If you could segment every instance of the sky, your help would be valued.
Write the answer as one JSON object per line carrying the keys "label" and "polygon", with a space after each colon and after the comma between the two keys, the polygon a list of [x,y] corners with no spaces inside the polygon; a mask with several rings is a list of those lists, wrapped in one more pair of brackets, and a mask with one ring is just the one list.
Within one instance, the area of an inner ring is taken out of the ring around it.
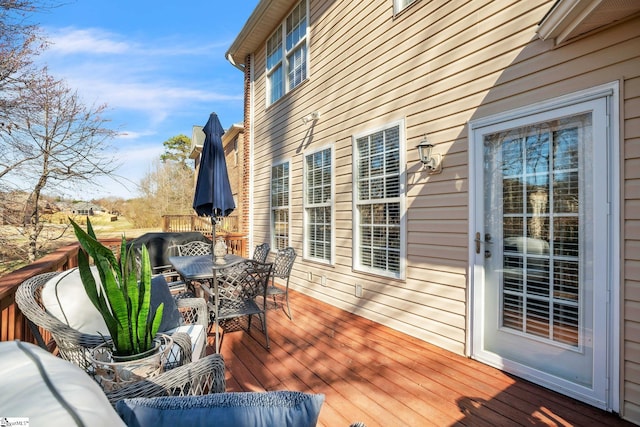
{"label": "sky", "polygon": [[238,0],[231,2],[210,0],[174,1],[122,0],[61,0],[62,5],[37,15],[34,20],[38,23],[50,45],[37,62],[48,67],[50,75],[65,80],[72,89],[76,90],[86,105],[107,103],[109,125],[121,134],[110,143],[115,149],[117,163],[121,165],[116,172],[117,179],[100,179],[92,186],[83,186],[63,195],[84,200],[113,196],[128,199],[139,195],[137,183],[149,172],[164,150],[163,142],[176,135],[183,134],[191,137],[193,125],[204,126],[211,112],[216,112],[224,129],[243,121],[243,74],[223,57],[257,4],[259,0]]}

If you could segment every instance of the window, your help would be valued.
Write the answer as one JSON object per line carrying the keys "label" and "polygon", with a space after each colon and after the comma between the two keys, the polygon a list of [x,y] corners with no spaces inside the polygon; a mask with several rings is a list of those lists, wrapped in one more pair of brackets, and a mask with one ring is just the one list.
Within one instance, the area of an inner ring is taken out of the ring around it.
{"label": "window", "polygon": [[305,182],[305,195],[304,200],[305,212],[305,240],[304,257],[316,261],[331,263],[332,259],[332,172],[332,151],[330,147],[305,156],[304,170]]}
{"label": "window", "polygon": [[394,0],[394,14],[397,14],[403,10],[408,6],[413,3],[417,1],[418,0]]}
{"label": "window", "polygon": [[281,164],[273,166],[271,173],[271,247],[278,250],[289,246],[289,202],[290,198],[289,173],[289,161]]}
{"label": "window", "polygon": [[404,271],[404,203],[403,190],[404,186],[403,133],[402,123],[397,123],[386,128],[354,138],[354,268],[402,279]]}
{"label": "window", "polygon": [[580,211],[590,207],[584,195],[585,178],[589,175],[588,171],[581,172],[579,166],[582,157],[589,157],[588,150],[592,126],[590,112],[485,135],[484,142],[486,159],[500,158],[500,170],[494,171],[487,168],[485,181],[502,188],[501,230],[495,234],[502,236],[503,246],[502,326],[577,347],[579,343],[581,287],[582,270],[579,244],[587,241],[583,236],[585,227],[580,217]]}
{"label": "window", "polygon": [[308,62],[307,57],[307,18],[306,1],[304,0],[297,5],[267,41],[266,53],[267,57],[266,64],[267,86],[267,104],[270,105],[303,82],[307,77]]}

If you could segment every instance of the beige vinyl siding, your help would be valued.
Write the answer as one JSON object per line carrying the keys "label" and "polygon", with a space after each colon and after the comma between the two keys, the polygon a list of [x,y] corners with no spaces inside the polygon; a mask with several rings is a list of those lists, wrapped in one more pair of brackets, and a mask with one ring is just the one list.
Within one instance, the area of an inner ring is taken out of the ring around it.
{"label": "beige vinyl siding", "polygon": [[[623,389],[624,402],[623,411],[625,417],[640,423],[640,74],[637,69],[634,77],[625,79],[623,94],[624,128],[623,132],[624,142],[622,159],[624,173],[623,196],[624,203],[623,248],[624,257],[623,278],[625,300],[624,304],[623,327],[624,346],[623,369],[624,376]],[[640,24],[636,19],[636,26]]]}
{"label": "beige vinyl siding", "polygon": [[[555,48],[553,41],[540,41],[536,35],[537,25],[555,1],[505,2],[474,1],[460,2],[419,1],[393,20],[391,2],[385,0],[334,3],[310,0],[309,79],[274,104],[265,109],[264,46],[254,54],[254,228],[252,232],[256,242],[269,241],[268,204],[270,165],[285,159],[291,160],[291,241],[298,254],[291,280],[292,288],[458,353],[466,352],[467,317],[468,251],[468,121],[617,80],[622,93],[621,145],[622,238],[622,292],[626,300],[620,304],[622,323],[623,412],[629,419],[640,420],[640,19],[636,18]],[[406,199],[407,230],[406,237],[407,261],[406,280],[402,281],[352,271],[352,135],[405,119],[407,172]],[[335,222],[336,256],[332,267],[302,259],[302,163],[305,150],[331,144],[334,148]],[[437,153],[444,154],[442,174],[429,176],[420,168],[415,147],[426,132]],[[301,117],[318,110],[322,117],[313,125],[302,125]],[[355,298],[355,283],[364,285],[364,297]],[[327,276],[327,286],[321,286],[320,276]]]}
{"label": "beige vinyl siding", "polygon": [[[291,155],[303,146],[306,127],[300,125],[300,118],[312,111],[321,111],[321,118],[313,128],[313,144],[334,142],[336,149],[336,260],[332,269],[323,269],[313,264],[297,263],[294,288],[459,353],[465,352],[468,216],[466,135],[460,133],[473,111],[469,98],[469,84],[483,78],[485,90],[491,87],[500,74],[495,68],[482,71],[490,77],[482,77],[478,65],[488,56],[471,43],[479,37],[479,21],[487,19],[482,30],[501,40],[510,31],[520,38],[515,47],[513,41],[503,42],[513,51],[527,43],[545,9],[541,4],[528,17],[531,34],[517,35],[522,23],[511,15],[527,15],[521,10],[503,10],[505,6],[492,4],[485,8],[473,3],[464,8],[440,7],[432,2],[421,2],[396,21],[391,20],[385,2],[374,2],[366,5],[350,3],[318,13],[311,1],[310,25],[310,80],[265,111],[264,107],[264,51],[257,52],[255,57],[256,113],[255,117],[256,159],[292,156],[292,184],[301,179],[300,156]],[[407,247],[408,265],[405,282],[352,272],[351,135],[386,124],[406,116],[407,140]],[[448,132],[437,148],[446,154],[444,174],[428,177],[418,169],[414,147],[425,132]],[[296,224],[295,214],[301,212],[301,193],[295,187],[292,192],[292,224]],[[327,288],[308,282],[305,271],[327,275]],[[292,229],[292,241],[300,252],[302,248],[302,229]],[[502,61],[502,69],[517,55],[497,52],[495,61]],[[363,299],[355,298],[355,283],[364,285]],[[484,96],[479,85],[475,90],[475,103],[479,104]],[[508,25],[495,25],[491,19],[494,14],[505,15],[492,19],[507,21]],[[464,73],[469,81],[454,81],[457,73]],[[462,49],[463,62],[454,60],[457,49]],[[275,141],[259,149],[257,141]],[[256,194],[262,179],[256,174]],[[457,101],[465,108],[450,103]],[[350,40],[346,50],[344,40]]]}

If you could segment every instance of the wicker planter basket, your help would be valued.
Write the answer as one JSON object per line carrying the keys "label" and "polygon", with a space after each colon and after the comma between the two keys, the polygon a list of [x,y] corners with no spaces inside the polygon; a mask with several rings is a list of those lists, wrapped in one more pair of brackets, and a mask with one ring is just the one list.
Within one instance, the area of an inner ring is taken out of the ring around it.
{"label": "wicker planter basket", "polygon": [[171,337],[165,334],[158,334],[155,339],[155,347],[147,352],[126,357],[113,356],[113,351],[112,342],[108,341],[94,348],[91,352],[90,358],[94,369],[94,377],[105,391],[113,391],[138,381],[158,375],[164,371],[164,365],[171,348],[173,341]]}

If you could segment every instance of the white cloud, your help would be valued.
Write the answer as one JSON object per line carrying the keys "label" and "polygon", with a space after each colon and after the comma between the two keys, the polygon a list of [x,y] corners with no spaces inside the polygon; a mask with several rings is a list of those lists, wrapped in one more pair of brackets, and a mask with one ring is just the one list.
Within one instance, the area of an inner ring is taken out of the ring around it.
{"label": "white cloud", "polygon": [[76,29],[71,27],[67,27],[58,30],[47,38],[51,44],[48,50],[55,54],[61,54],[65,55],[81,53],[98,54],[110,53],[108,54],[126,53],[133,48],[127,42],[115,40],[117,35],[97,29]]}
{"label": "white cloud", "polygon": [[123,130],[118,133],[117,141],[118,140],[134,140],[139,139],[143,137],[151,136],[156,134],[156,132],[152,131],[137,131],[127,130]]}
{"label": "white cloud", "polygon": [[[225,62],[221,54],[215,54],[224,46],[223,42],[204,44],[187,44],[183,41],[173,40],[158,44],[157,40],[147,42],[133,41],[123,42],[121,36],[96,29],[79,29],[68,27],[56,31],[51,38],[53,45],[42,57],[48,64],[53,74],[64,78],[89,103],[105,103],[113,110],[137,111],[157,125],[176,112],[200,104],[208,104],[231,101],[241,102],[241,75]],[[231,86],[231,81],[200,70],[190,71],[188,67],[199,67],[216,60],[221,67],[229,67],[227,72],[238,75],[233,88],[238,92],[226,94],[220,91]]]}
{"label": "white cloud", "polygon": [[48,49],[50,53],[57,55],[65,55],[84,54],[96,56],[108,54],[117,54],[133,56],[156,57],[214,55],[222,54],[231,43],[231,40],[208,41],[194,40],[186,42],[175,37],[167,37],[161,40],[154,39],[150,41],[140,40],[133,42],[121,35],[96,28],[89,28],[81,29],[73,27],[65,27],[63,28],[49,29],[48,41],[51,43]]}

